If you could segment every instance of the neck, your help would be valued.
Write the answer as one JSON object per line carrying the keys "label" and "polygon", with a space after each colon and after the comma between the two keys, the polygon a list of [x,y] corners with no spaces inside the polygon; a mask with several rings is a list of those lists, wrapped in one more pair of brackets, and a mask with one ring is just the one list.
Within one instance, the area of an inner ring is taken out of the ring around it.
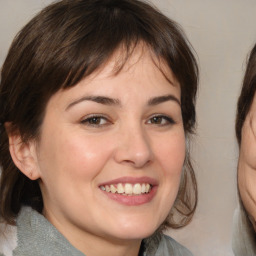
{"label": "neck", "polygon": [[100,255],[109,256],[138,256],[141,244],[141,241],[131,241],[123,243],[122,243],[115,241],[108,241],[101,239],[95,240],[95,237],[92,244],[87,242],[84,248],[77,248],[80,250],[87,256],[96,256]]}
{"label": "neck", "polygon": [[142,240],[124,240],[126,241],[121,240],[117,240],[109,238],[105,239],[107,238],[92,236],[88,235],[81,237],[83,236],[76,237],[77,239],[72,238],[72,240],[67,239],[73,244],[73,246],[82,252],[87,256],[96,256],[100,255],[109,256],[138,256],[139,254],[140,249]]}
{"label": "neck", "polygon": [[138,256],[139,254],[142,239],[119,239],[105,235],[96,235],[95,232],[86,231],[74,225],[67,223],[63,226],[67,227],[64,229],[59,220],[50,217],[45,214],[44,215],[58,230],[75,248],[79,250],[87,256],[96,256],[100,255],[109,256]]}

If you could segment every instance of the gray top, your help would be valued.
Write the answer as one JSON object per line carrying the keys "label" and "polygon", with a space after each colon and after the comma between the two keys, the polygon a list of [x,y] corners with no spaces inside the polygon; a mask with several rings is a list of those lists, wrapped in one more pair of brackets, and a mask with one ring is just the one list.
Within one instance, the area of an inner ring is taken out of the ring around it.
{"label": "gray top", "polygon": [[256,254],[256,248],[255,233],[253,229],[252,228],[252,224],[248,223],[246,215],[242,207],[240,205],[239,208],[235,211],[233,219],[233,225],[232,244],[232,248],[235,256],[255,256]]}
{"label": "gray top", "polygon": [[[17,226],[1,226],[0,243],[0,256],[59,256],[57,255],[66,256],[85,256],[84,254],[72,246],[60,232],[40,214],[28,207],[23,207],[17,219]],[[142,256],[193,256],[188,250],[173,239],[167,236],[160,234],[158,234],[144,240],[145,246],[145,250]]]}

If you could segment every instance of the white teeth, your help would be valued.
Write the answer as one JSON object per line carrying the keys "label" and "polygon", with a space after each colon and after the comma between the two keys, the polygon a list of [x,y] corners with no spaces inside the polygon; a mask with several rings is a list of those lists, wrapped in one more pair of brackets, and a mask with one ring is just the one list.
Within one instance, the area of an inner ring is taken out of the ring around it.
{"label": "white teeth", "polygon": [[146,185],[143,183],[141,187],[141,193],[145,193],[146,191]]}
{"label": "white teeth", "polygon": [[131,184],[127,183],[126,185],[125,183],[125,189],[124,187],[125,191],[125,194],[132,194],[133,192],[133,188]]}
{"label": "white teeth", "polygon": [[125,191],[123,186],[120,182],[117,186],[117,193],[119,194],[123,194]]}
{"label": "white teeth", "polygon": [[110,192],[111,191],[109,186],[107,186],[109,185],[105,186],[106,190],[106,192]]}
{"label": "white teeth", "polygon": [[133,194],[141,194],[141,185],[139,184],[135,184],[133,188]]}
{"label": "white teeth", "polygon": [[110,185],[111,194],[112,193],[114,193],[118,190],[113,186],[115,185]]}
{"label": "white teeth", "polygon": [[128,183],[122,184],[123,183],[118,183],[117,185],[115,184],[100,186],[100,189],[104,191],[112,193],[116,193],[126,195],[138,195],[142,194],[149,193],[151,189],[151,185],[147,183],[145,184],[146,183],[139,184],[141,183],[132,184]]}

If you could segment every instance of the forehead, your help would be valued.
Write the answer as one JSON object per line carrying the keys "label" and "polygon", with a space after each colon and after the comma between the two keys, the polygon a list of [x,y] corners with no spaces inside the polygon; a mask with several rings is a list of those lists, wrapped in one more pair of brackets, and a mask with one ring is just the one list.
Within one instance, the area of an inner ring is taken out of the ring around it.
{"label": "forehead", "polygon": [[137,103],[143,104],[150,98],[171,94],[180,101],[180,87],[178,82],[173,74],[172,70],[168,67],[164,61],[155,57],[150,50],[151,49],[141,46],[137,46],[127,60],[126,60],[121,48],[116,51],[112,56],[102,67],[79,82],[73,87],[61,90],[51,97],[48,105],[55,102],[55,105],[70,104],[70,102],[75,101],[81,97],[92,96],[101,96],[113,98],[117,98],[124,103],[131,102],[131,94],[133,98],[137,98]]}
{"label": "forehead", "polygon": [[136,69],[140,68],[142,72],[145,71],[149,73],[147,73],[147,77],[154,76],[156,72],[148,72],[148,70],[155,71],[159,71],[168,82],[173,85],[175,84],[179,87],[180,85],[173,72],[164,59],[156,56],[152,49],[143,43],[139,43],[136,47],[133,47],[129,50],[125,49],[122,46],[117,49],[107,61],[94,72],[86,78],[88,80],[93,79],[96,77],[114,77],[121,73],[128,73],[132,74]]}

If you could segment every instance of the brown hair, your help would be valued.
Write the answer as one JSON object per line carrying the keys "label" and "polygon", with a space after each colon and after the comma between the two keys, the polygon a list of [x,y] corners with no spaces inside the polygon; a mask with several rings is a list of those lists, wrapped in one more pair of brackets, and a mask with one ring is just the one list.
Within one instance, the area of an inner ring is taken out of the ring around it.
{"label": "brown hair", "polygon": [[[43,206],[43,202],[38,182],[30,180],[17,169],[13,162],[9,152],[8,136],[3,124],[9,121],[12,125],[12,131],[18,131],[24,142],[33,139],[37,139],[40,134],[40,129],[47,103],[51,96],[59,90],[74,86],[82,79],[102,67],[116,50],[122,46],[124,58],[119,69],[120,71],[138,43],[142,42],[153,52],[154,56],[166,62],[181,85],[181,104],[184,128],[187,137],[193,131],[195,124],[195,100],[198,83],[198,66],[188,41],[178,25],[145,2],[133,0],[64,0],[50,5],[44,9],[27,24],[14,39],[2,69],[0,89],[0,120],[2,124],[0,129],[0,165],[2,169],[0,188],[0,216],[9,223],[14,223],[14,219],[22,205],[29,205],[41,213]],[[192,217],[197,203],[197,188],[195,176],[190,160],[188,151],[184,166],[183,174],[179,192],[169,217],[163,225],[177,228],[186,225]],[[175,219],[178,214],[179,218]]]}

